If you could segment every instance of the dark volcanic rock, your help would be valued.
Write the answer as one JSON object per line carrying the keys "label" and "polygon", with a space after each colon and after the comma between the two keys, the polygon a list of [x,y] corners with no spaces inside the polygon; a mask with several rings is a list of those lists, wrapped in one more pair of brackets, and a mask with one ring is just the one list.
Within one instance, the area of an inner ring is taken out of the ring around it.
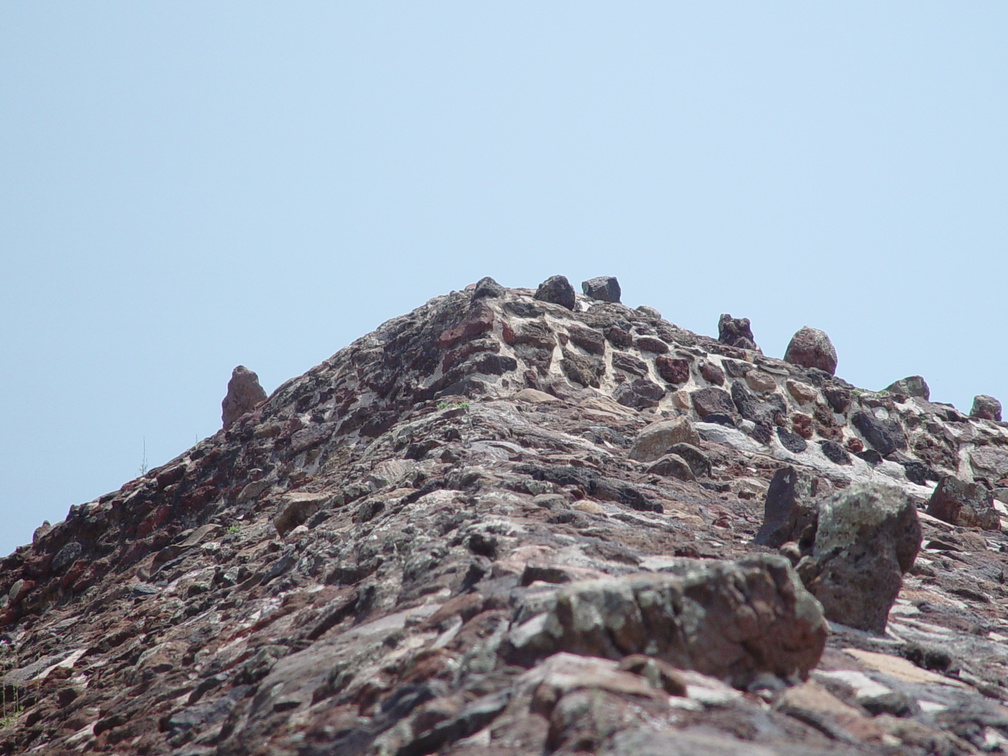
{"label": "dark volcanic rock", "polygon": [[804,326],[791,338],[783,360],[807,368],[817,368],[831,375],[835,374],[837,363],[837,354],[829,338],[822,330]]}
{"label": "dark volcanic rock", "polygon": [[764,502],[764,521],[753,543],[776,548],[789,541],[801,541],[804,535],[808,538],[814,537],[818,513],[815,497],[818,489],[818,479],[805,469],[788,466],[779,469],[771,480]]}
{"label": "dark volcanic rock", "polygon": [[491,277],[484,277],[476,283],[473,293],[473,299],[494,298],[501,298],[504,294],[506,290]]}
{"label": "dark volcanic rock", "polygon": [[570,310],[574,310],[576,299],[575,291],[567,278],[561,275],[556,275],[550,277],[540,284],[535,295],[535,299],[560,305]]}
{"label": "dark volcanic rock", "polygon": [[656,358],[655,365],[659,374],[663,379],[672,384],[683,384],[690,380],[690,361],[684,358],[675,358],[665,355],[661,355]]}
{"label": "dark volcanic rock", "polygon": [[909,376],[893,383],[888,386],[884,391],[891,394],[907,397],[919,397],[929,401],[930,398],[930,390],[924,378],[920,376]]}
{"label": "dark volcanic rock", "polygon": [[906,449],[907,445],[906,436],[899,424],[892,420],[880,420],[870,413],[859,409],[852,416],[852,423],[861,433],[869,444],[884,457],[898,450]]}
{"label": "dark volcanic rock", "polygon": [[798,565],[798,572],[804,584],[822,604],[826,618],[860,629],[876,633],[884,632],[889,611],[901,588],[903,576],[913,565],[921,544],[922,532],[914,504],[896,488],[856,484],[826,499],[820,506],[813,553]]}
{"label": "dark volcanic rock", "polygon": [[615,303],[620,303],[621,293],[620,285],[615,277],[607,276],[600,276],[582,282],[582,290],[584,295],[598,300]]}
{"label": "dark volcanic rock", "polygon": [[980,528],[986,530],[1000,530],[1000,517],[993,504],[993,497],[987,489],[976,483],[968,483],[948,474],[940,479],[928,503],[927,513],[953,525]]}
{"label": "dark volcanic rock", "polygon": [[723,390],[713,387],[709,387],[695,391],[690,395],[693,406],[700,418],[704,419],[713,414],[732,415],[735,411],[735,407],[729,395]]}
{"label": "dark volcanic rock", "polygon": [[625,406],[640,409],[657,406],[665,392],[663,388],[649,380],[641,378],[626,382],[617,387],[614,393],[615,400]]}
{"label": "dark volcanic rock", "polygon": [[719,335],[719,341],[732,347],[760,351],[756,343],[751,328],[750,320],[746,318],[734,318],[729,314],[722,314],[719,319],[718,327]]}

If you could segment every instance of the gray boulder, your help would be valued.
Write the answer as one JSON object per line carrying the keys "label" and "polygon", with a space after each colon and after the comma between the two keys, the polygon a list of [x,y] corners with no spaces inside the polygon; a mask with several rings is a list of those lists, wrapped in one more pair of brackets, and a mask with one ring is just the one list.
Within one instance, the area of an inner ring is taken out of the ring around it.
{"label": "gray boulder", "polygon": [[819,603],[803,588],[787,559],[777,555],[763,555],[736,561],[684,560],[674,574],[641,574],[568,583],[545,601],[540,595],[518,608],[502,652],[508,662],[528,666],[559,651],[613,659],[644,653],[683,669],[692,669],[727,680],[737,686],[745,686],[761,673],[804,677],[817,664],[825,644],[827,630]]}
{"label": "gray boulder", "polygon": [[267,396],[260,384],[256,373],[240,365],[234,368],[231,378],[228,384],[227,393],[222,402],[222,416],[223,428],[227,429],[240,417],[253,409],[259,404],[266,400]]}
{"label": "gray boulder", "polygon": [[884,391],[892,394],[901,395],[907,397],[918,397],[926,400],[930,400],[930,389],[923,377],[918,375],[914,375],[901,379],[889,385]]}
{"label": "gray boulder", "polygon": [[644,428],[639,434],[628,454],[630,458],[643,462],[654,462],[673,450],[674,446],[681,443],[692,444],[695,448],[699,443],[699,437],[693,425],[688,418],[680,416],[669,420],[664,420],[652,423]]}
{"label": "gray boulder", "polygon": [[570,310],[574,310],[576,301],[575,291],[567,278],[561,275],[553,275],[540,284],[534,297],[535,299],[560,305]]}
{"label": "gray boulder", "polygon": [[1002,406],[999,400],[989,395],[976,395],[970,413],[970,418],[991,420],[999,422],[1002,420]]}
{"label": "gray boulder", "polygon": [[621,298],[621,288],[616,278],[611,276],[600,276],[582,282],[582,290],[584,295],[597,300],[614,303],[619,303]]}
{"label": "gray boulder", "polygon": [[819,503],[817,529],[812,554],[799,563],[797,570],[805,586],[821,603],[827,619],[881,635],[885,629],[889,611],[902,585],[902,577],[912,566],[920,547],[922,536],[921,528],[913,502],[898,488],[865,483],[857,483]]}
{"label": "gray boulder", "polygon": [[805,326],[795,333],[787,347],[784,357],[784,361],[807,368],[817,368],[824,371],[830,375],[835,375],[837,364],[837,354],[835,349],[826,333],[818,329]]}
{"label": "gray boulder", "polygon": [[1000,516],[994,507],[992,493],[979,484],[966,482],[948,474],[938,482],[928,504],[927,513],[950,524],[965,527],[974,527],[992,531],[1000,530]]}

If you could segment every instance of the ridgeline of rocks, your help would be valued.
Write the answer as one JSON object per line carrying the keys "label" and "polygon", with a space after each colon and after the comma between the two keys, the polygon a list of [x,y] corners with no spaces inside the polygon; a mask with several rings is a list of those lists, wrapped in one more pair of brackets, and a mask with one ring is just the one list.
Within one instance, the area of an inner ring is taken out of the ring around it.
{"label": "ridgeline of rocks", "polygon": [[223,406],[223,429],[177,458],[97,500],[77,506],[0,563],[0,753],[235,754],[490,754],[601,752],[616,754],[970,754],[1008,750],[1008,621],[1005,598],[1008,432],[995,398],[978,396],[970,415],[931,401],[923,378],[910,376],[879,392],[863,391],[836,377],[837,355],[825,333],[806,326],[796,333],[782,361],[761,353],[748,320],[722,315],[717,340],[679,329],[650,307],[626,308],[614,277],[586,280],[582,296],[560,275],[533,289],[506,289],[488,278],[392,320],[266,397],[252,371],[236,367]]}

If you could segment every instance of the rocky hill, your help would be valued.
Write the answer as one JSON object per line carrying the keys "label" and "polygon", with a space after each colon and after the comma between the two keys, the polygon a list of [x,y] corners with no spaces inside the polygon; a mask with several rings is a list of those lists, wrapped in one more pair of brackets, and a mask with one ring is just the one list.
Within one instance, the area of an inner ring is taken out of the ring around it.
{"label": "rocky hill", "polygon": [[533,289],[505,289],[488,278],[390,321],[265,398],[252,371],[237,368],[224,403],[224,429],[173,461],[79,507],[0,563],[0,753],[236,754],[522,754],[592,752],[623,754],[968,754],[1008,749],[1008,622],[1005,599],[1008,430],[995,399],[980,396],[969,415],[930,400],[924,379],[906,378],[881,392],[861,391],[835,376],[836,355],[825,333],[802,328],[781,360],[761,354],[747,320],[722,316],[717,340],[679,329],[650,308],[623,307],[615,278],[586,281],[581,296],[559,275]]}

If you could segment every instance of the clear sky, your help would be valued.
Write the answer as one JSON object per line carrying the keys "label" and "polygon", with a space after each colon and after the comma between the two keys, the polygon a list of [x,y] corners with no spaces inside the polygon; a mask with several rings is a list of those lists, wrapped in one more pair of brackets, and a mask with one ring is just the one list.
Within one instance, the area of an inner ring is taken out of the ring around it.
{"label": "clear sky", "polygon": [[837,347],[840,377],[873,390],[912,373],[926,377],[933,397],[968,411],[975,393],[992,393],[1008,405],[1005,298],[1008,275],[1008,5],[1003,2],[686,3],[664,2],[90,2],[6,2],[0,14],[0,554],[29,541],[35,527],[136,477],[142,465],[159,466],[220,427],[220,403],[235,364],[255,369],[268,393],[388,319],[489,274],[506,286],[533,287],[550,275],[619,277],[627,305],[654,305],[671,322],[712,336],[721,312],[749,317],[764,353],[780,357],[794,331],[806,324],[826,330]]}

